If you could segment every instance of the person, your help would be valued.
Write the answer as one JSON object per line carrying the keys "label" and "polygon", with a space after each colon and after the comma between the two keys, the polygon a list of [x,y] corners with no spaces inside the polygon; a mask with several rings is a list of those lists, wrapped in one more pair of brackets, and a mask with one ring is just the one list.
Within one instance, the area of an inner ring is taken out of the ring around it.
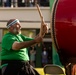
{"label": "person", "polygon": [[48,63],[51,64],[52,62],[52,50],[50,46],[49,45],[48,52]]}
{"label": "person", "polygon": [[76,64],[74,64],[72,68],[72,75],[75,75],[76,73]]}
{"label": "person", "polygon": [[25,7],[26,2],[24,1],[26,0],[18,0],[18,7]]}
{"label": "person", "polygon": [[49,0],[40,0],[40,6],[44,6],[45,7],[49,6]]}
{"label": "person", "polygon": [[11,7],[11,0],[3,0],[3,7]]}
{"label": "person", "polygon": [[44,46],[42,53],[42,67],[44,67],[48,62],[48,56],[47,58],[48,54],[45,47]]}
{"label": "person", "polygon": [[34,68],[35,66],[35,59],[36,51],[34,47],[34,45],[30,51],[30,63]]}
{"label": "person", "polygon": [[41,21],[41,25],[44,26],[39,30],[43,29],[42,36],[39,35],[39,34],[34,38],[30,38],[21,34],[21,25],[18,19],[11,19],[7,22],[7,26],[6,24],[8,31],[9,32],[5,34],[2,39],[2,43],[1,58],[1,65],[7,64],[5,67],[5,69],[2,68],[2,75],[39,75],[37,71],[29,64],[29,60],[28,49],[26,48],[33,46],[31,45],[35,45],[43,41],[42,40],[42,39],[45,34],[47,30],[47,26],[46,25],[48,24],[43,24]]}

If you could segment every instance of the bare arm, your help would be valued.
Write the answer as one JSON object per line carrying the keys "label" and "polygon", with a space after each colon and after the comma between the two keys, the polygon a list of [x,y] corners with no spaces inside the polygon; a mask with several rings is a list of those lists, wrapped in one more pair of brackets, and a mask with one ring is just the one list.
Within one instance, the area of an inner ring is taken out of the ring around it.
{"label": "bare arm", "polygon": [[19,42],[15,41],[12,46],[12,49],[15,50],[19,50],[23,48],[29,47],[30,46],[41,42],[42,41],[42,37],[38,36],[33,40],[29,41]]}
{"label": "bare arm", "polygon": [[47,30],[47,25],[42,23],[43,27],[42,25],[42,36],[38,35],[36,36],[34,40],[29,41],[19,42],[15,41],[12,46],[12,49],[15,50],[20,50],[20,49],[28,47],[39,43],[42,42],[42,38],[43,38]]}

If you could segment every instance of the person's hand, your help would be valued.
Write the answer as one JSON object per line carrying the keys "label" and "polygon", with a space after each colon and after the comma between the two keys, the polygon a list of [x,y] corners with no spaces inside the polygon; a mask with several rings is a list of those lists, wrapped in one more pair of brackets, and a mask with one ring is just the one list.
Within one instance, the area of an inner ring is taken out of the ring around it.
{"label": "person's hand", "polygon": [[34,39],[36,43],[38,43],[42,42],[43,38],[40,36],[36,36],[35,39]]}
{"label": "person's hand", "polygon": [[42,23],[41,31],[41,35],[44,36],[46,32],[47,34],[48,32],[48,25],[44,23]]}

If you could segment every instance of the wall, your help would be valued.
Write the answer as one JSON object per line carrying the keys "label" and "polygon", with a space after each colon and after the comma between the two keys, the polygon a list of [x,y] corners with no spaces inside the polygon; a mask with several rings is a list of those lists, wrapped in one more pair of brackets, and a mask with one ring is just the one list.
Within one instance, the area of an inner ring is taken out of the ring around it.
{"label": "wall", "polygon": [[[37,9],[37,7],[26,7],[22,8],[24,7],[17,8],[13,8],[7,7],[5,8],[0,8],[0,18],[1,16],[0,21],[0,28],[6,28],[5,24],[6,26],[6,21],[7,21],[12,18],[16,18],[20,20],[21,21],[24,21],[20,23],[22,24],[22,28],[40,28],[40,25],[41,19]],[[48,7],[40,7],[41,11],[45,21],[46,21],[46,24],[47,22],[50,29],[50,8]],[[5,20],[5,22],[1,22],[4,20]]]}

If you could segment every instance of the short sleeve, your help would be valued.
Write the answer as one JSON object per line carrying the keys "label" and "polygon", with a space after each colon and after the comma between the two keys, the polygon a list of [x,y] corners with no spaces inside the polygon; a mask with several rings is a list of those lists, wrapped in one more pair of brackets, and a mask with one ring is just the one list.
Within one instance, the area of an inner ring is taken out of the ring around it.
{"label": "short sleeve", "polygon": [[2,44],[2,49],[11,50],[12,48],[12,44],[16,41],[17,41],[15,37],[11,36],[9,36],[4,38],[3,37]]}

